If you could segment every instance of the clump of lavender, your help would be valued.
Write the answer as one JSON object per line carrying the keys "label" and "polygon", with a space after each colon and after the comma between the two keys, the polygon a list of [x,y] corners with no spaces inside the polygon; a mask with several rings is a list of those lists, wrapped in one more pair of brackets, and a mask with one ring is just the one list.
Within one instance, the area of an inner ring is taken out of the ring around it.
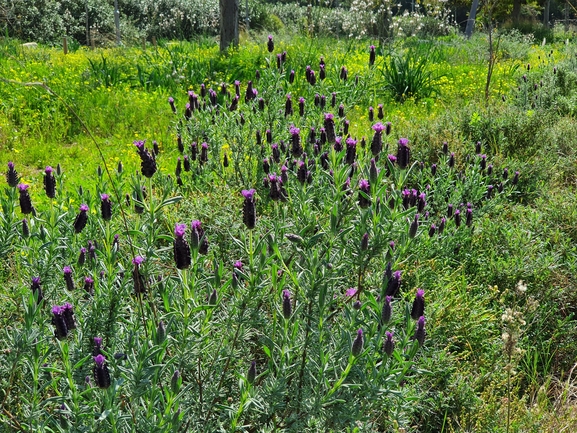
{"label": "clump of lavender", "polygon": [[105,361],[106,361],[105,357],[101,353],[97,356],[93,357],[95,364],[93,368],[93,375],[96,385],[100,388],[104,389],[108,388],[111,384],[111,379],[108,367]]}
{"label": "clump of lavender", "polygon": [[13,188],[17,186],[18,185],[19,177],[14,165],[15,164],[12,161],[8,162],[8,168],[6,174],[6,180],[9,186]]}
{"label": "clump of lavender", "polygon": [[411,152],[408,143],[408,139],[404,138],[400,138],[398,142],[397,157],[397,162],[400,168],[404,169],[408,167],[410,162],[410,156]]}
{"label": "clump of lavender", "polygon": [[72,291],[74,290],[74,284],[72,276],[72,269],[68,266],[64,266],[63,271],[64,278],[66,285],[67,290]]}
{"label": "clump of lavender", "polygon": [[370,186],[369,181],[365,179],[361,179],[359,182],[359,199],[358,203],[361,208],[365,208],[369,207],[371,203],[370,194]]}
{"label": "clump of lavender", "polygon": [[22,214],[28,214],[33,213],[34,210],[32,205],[31,198],[28,191],[29,185],[25,184],[18,184],[19,196],[19,201],[20,207]]}
{"label": "clump of lavender", "polygon": [[85,227],[87,223],[88,219],[88,213],[89,207],[85,204],[81,204],[80,209],[79,207],[79,212],[76,217],[74,223],[74,230],[77,234],[81,232]]}
{"label": "clump of lavender", "polygon": [[156,162],[154,157],[145,147],[145,141],[135,141],[134,144],[136,146],[139,156],[141,160],[141,172],[146,178],[151,178],[157,170]]}
{"label": "clump of lavender", "polygon": [[242,190],[242,194],[244,198],[243,209],[243,221],[248,229],[254,229],[256,222],[256,209],[254,196],[256,192],[255,188],[248,190]]}
{"label": "clump of lavender", "polygon": [[364,340],[362,328],[357,331],[357,335],[352,345],[351,352],[354,357],[358,357],[362,352],[364,344]]}
{"label": "clump of lavender", "polygon": [[101,213],[102,219],[106,221],[110,221],[112,217],[112,205],[108,194],[103,193],[100,197],[101,197]]}
{"label": "clump of lavender", "polygon": [[292,306],[290,297],[291,295],[289,290],[285,289],[282,293],[283,293],[283,315],[286,320],[289,320],[292,314]]}
{"label": "clump of lavender", "polygon": [[209,245],[200,221],[194,220],[191,224],[192,233],[191,236],[191,244],[192,248],[198,249],[199,254],[206,255],[208,252],[208,247]]}
{"label": "clump of lavender", "polygon": [[412,306],[411,313],[411,317],[413,320],[417,320],[424,315],[425,302],[424,297],[424,289],[418,289],[414,300]]}
{"label": "clump of lavender", "polygon": [[176,265],[177,269],[185,269],[189,267],[191,263],[191,253],[189,245],[187,241],[184,236],[186,228],[186,224],[176,224],[174,232],[175,238],[173,246],[174,258]]}
{"label": "clump of lavender", "polygon": [[144,258],[140,256],[136,256],[132,261],[133,265],[133,269],[132,274],[133,279],[134,293],[138,295],[146,292],[146,290],[144,278],[140,271],[140,267],[144,261]]}
{"label": "clump of lavender", "polygon": [[50,198],[55,198],[55,194],[56,180],[53,174],[53,170],[52,167],[48,166],[45,169],[44,178],[43,180],[45,192],[47,197]]}

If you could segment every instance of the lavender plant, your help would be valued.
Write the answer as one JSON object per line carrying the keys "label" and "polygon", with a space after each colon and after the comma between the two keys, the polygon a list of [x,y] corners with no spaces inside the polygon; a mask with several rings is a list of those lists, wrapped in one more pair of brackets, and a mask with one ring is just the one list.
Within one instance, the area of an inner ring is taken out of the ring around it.
{"label": "lavender plant", "polygon": [[[173,117],[174,155],[183,154],[176,166],[155,146],[148,150],[144,141],[134,142],[141,170],[126,180],[119,169],[114,177],[107,169],[97,176],[97,181],[72,194],[61,181],[49,204],[32,212],[33,193],[22,183],[17,194],[12,184],[2,204],[8,221],[19,221],[17,202],[29,222],[29,234],[13,244],[18,266],[27,280],[26,295],[18,299],[24,319],[13,328],[7,380],[3,380],[3,419],[13,428],[27,430],[185,431],[236,430],[248,425],[292,431],[345,430],[361,422],[380,432],[395,424],[408,429],[416,418],[415,395],[420,379],[429,373],[420,365],[428,359],[435,321],[429,319],[429,287],[411,280],[411,264],[427,249],[443,249],[471,236],[477,218],[489,204],[511,193],[515,177],[488,191],[500,171],[497,162],[489,175],[486,156],[469,156],[469,166],[444,151],[433,171],[415,159],[410,139],[392,136],[394,127],[384,119],[365,128],[348,117],[364,84],[350,76],[346,65],[331,65],[319,58],[318,79],[315,70],[295,67],[290,53],[277,53],[266,43],[267,65],[254,80],[217,86],[210,82],[168,100],[166,112]],[[232,204],[226,219],[218,213],[220,201]],[[307,101],[304,110],[286,106],[290,100]],[[25,386],[24,377],[30,376],[35,382]]]}

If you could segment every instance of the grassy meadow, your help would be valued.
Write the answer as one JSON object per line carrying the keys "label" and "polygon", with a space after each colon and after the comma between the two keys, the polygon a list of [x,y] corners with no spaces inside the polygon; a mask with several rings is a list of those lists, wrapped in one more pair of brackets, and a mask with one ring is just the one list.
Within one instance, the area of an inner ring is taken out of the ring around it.
{"label": "grassy meadow", "polygon": [[469,41],[456,36],[425,40],[409,38],[382,45],[370,40],[338,40],[289,35],[244,35],[239,48],[221,55],[215,41],[159,42],[158,46],[62,50],[48,47],[26,48],[14,40],[0,38],[0,163],[7,176],[1,188],[0,237],[0,431],[69,432],[281,432],[553,432],[577,430],[577,284],[573,276],[577,270],[577,48],[570,34],[542,45],[513,32],[500,36],[488,87],[488,37],[478,33]]}

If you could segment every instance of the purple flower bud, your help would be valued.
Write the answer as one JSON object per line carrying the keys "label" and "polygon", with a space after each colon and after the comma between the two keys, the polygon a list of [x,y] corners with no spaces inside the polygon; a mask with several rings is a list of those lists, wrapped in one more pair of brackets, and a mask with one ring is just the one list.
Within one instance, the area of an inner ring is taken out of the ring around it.
{"label": "purple flower bud", "polygon": [[520,175],[519,171],[516,171],[513,178],[512,183],[512,185],[517,185],[517,184],[519,180],[519,175]]}
{"label": "purple flower bud", "polygon": [[291,141],[292,145],[291,148],[291,152],[294,157],[298,157],[302,155],[303,149],[301,144],[300,129],[293,126],[291,126],[289,130],[289,131],[291,135]]}
{"label": "purple flower bud", "polygon": [[72,277],[72,269],[68,266],[64,266],[63,271],[64,279],[66,284],[67,290],[72,291],[74,290],[74,283]]}
{"label": "purple flower bud", "polygon": [[[377,116],[379,120],[382,120],[384,118],[383,105],[384,104],[378,104],[377,109],[378,107],[378,112]],[[387,136],[389,133],[390,132],[387,132]]]}
{"label": "purple flower bud", "polygon": [[55,192],[56,180],[53,174],[53,170],[52,167],[48,166],[45,168],[44,181],[43,179],[45,192],[48,198],[55,198]]}
{"label": "purple flower bud", "polygon": [[285,289],[282,293],[283,293],[283,315],[286,320],[289,320],[292,314],[292,307],[289,290]]}
{"label": "purple flower bud", "polygon": [[348,71],[346,67],[344,66],[342,66],[340,72],[340,76],[339,76],[341,80],[346,81],[348,78]]}
{"label": "purple flower bud", "polygon": [[93,340],[94,344],[93,351],[93,356],[95,357],[99,355],[103,355],[102,350],[102,345],[103,339],[100,337],[94,337]]}
{"label": "purple flower bud", "polygon": [[201,152],[199,160],[201,164],[208,162],[208,143],[204,142],[201,145]]}
{"label": "purple flower bud", "polygon": [[324,80],[326,78],[326,74],[325,65],[319,65],[319,76],[320,80]]}
{"label": "purple flower bud", "polygon": [[330,144],[334,144],[336,140],[335,128],[334,119],[333,115],[331,113],[327,113],[324,117],[324,128],[326,133],[327,141]]}
{"label": "purple flower bud", "polygon": [[393,353],[395,345],[393,338],[393,334],[387,330],[386,334],[386,338],[383,346],[383,350],[386,354],[386,355],[390,357]]}
{"label": "purple flower bud", "polygon": [[74,229],[75,233],[79,233],[83,230],[87,223],[88,218],[88,214],[87,213],[89,209],[87,205],[83,203],[80,207],[80,212],[78,213],[74,222]]}
{"label": "purple flower bud", "polygon": [[13,188],[17,186],[18,184],[19,177],[17,172],[15,169],[14,163],[11,161],[9,162],[8,163],[8,169],[6,173],[6,180],[9,186]]}
{"label": "purple flower bud", "polygon": [[460,227],[461,221],[460,209],[456,209],[454,213],[454,216],[455,224],[457,228]]}
{"label": "purple flower bud", "polygon": [[78,265],[82,266],[85,262],[86,258],[86,252],[87,252],[86,248],[82,247],[81,247],[78,260]]}
{"label": "purple flower bud", "polygon": [[312,70],[310,71],[310,75],[309,82],[311,86],[314,86],[316,83],[316,75],[314,71]]}
{"label": "purple flower bud", "polygon": [[397,158],[397,162],[400,168],[403,169],[407,168],[410,162],[410,157],[411,153],[410,149],[408,145],[408,139],[404,138],[400,138],[398,142]]}
{"label": "purple flower bud", "polygon": [[254,188],[249,190],[242,190],[242,194],[244,198],[243,209],[243,221],[246,226],[249,230],[255,228],[256,220],[256,208],[255,204],[254,195],[256,191]]}
{"label": "purple flower bud", "polygon": [[30,231],[27,219],[25,217],[22,221],[22,235],[24,238],[28,238],[30,235]]}
{"label": "purple flower bud", "polygon": [[467,208],[466,211],[466,226],[470,227],[472,225],[472,221],[473,213],[471,208]]}
{"label": "purple flower bud", "polygon": [[381,324],[385,324],[389,322],[392,316],[392,297],[390,296],[385,296],[385,301],[382,308],[381,315]]}
{"label": "purple flower bud", "polygon": [[294,83],[295,75],[295,71],[293,70],[291,70],[289,76],[289,83],[292,84]]}
{"label": "purple flower bud", "polygon": [[422,194],[419,194],[417,202],[417,211],[418,213],[422,213],[426,205],[426,194],[424,193],[420,193]]}
{"label": "purple flower bud", "polygon": [[424,343],[424,341],[426,336],[425,325],[425,320],[424,316],[422,316],[418,318],[417,323],[417,327],[415,331],[414,338],[414,339],[418,341],[418,342],[421,347]]}
{"label": "purple flower bud", "polygon": [[448,167],[450,168],[453,168],[455,164],[455,154],[453,153],[451,153],[449,157],[448,163]]}
{"label": "purple flower bud", "polygon": [[350,137],[346,139],[346,146],[347,144],[345,159],[345,163],[350,165],[354,163],[356,158],[356,149],[357,141]]}
{"label": "purple flower bud", "polygon": [[248,383],[252,385],[254,382],[256,378],[256,361],[252,361],[251,365],[247,373],[247,377],[246,378]]}
{"label": "purple flower bud", "polygon": [[300,97],[298,102],[299,104],[299,114],[301,117],[304,116],[305,100],[303,97]]}
{"label": "purple flower bud", "polygon": [[419,214],[415,214],[414,219],[411,223],[409,229],[409,238],[414,238],[416,235],[418,230],[419,224],[418,218],[419,220]]}
{"label": "purple flower bud", "polygon": [[422,289],[418,289],[414,300],[412,306],[411,313],[411,317],[415,320],[424,315],[425,302],[424,297],[424,290]]}
{"label": "purple flower bud", "polygon": [[90,276],[86,276],[84,280],[84,291],[89,295],[94,295],[94,281]]}
{"label": "purple flower bud", "polygon": [[184,236],[186,229],[186,224],[176,224],[174,232],[175,234],[175,238],[173,246],[174,257],[177,269],[185,269],[189,267],[191,263],[191,254],[189,245],[187,241]]}
{"label": "purple flower bud", "polygon": [[373,45],[370,46],[369,59],[369,66],[373,66],[375,62],[376,57],[375,46]]}
{"label": "purple flower bud", "polygon": [[112,207],[110,199],[108,194],[101,194],[101,215],[103,219],[103,220],[107,221],[111,220],[112,214]]}
{"label": "purple flower bud", "polygon": [[272,53],[274,50],[274,43],[272,35],[269,35],[268,38],[267,45],[267,49],[269,53]]}
{"label": "purple flower bud", "polygon": [[285,109],[285,114],[284,112],[285,117],[287,117],[293,114],[292,100],[290,94],[287,94],[286,96]]}
{"label": "purple flower bud", "polygon": [[439,225],[438,230],[439,235],[442,235],[443,232],[446,224],[446,218],[444,217],[442,217]]}
{"label": "purple flower bud", "polygon": [[76,323],[74,315],[73,307],[70,303],[66,303],[61,307],[62,309],[62,314],[68,330],[71,330],[76,328]]}
{"label": "purple flower bud", "polygon": [[369,207],[371,203],[370,192],[370,185],[368,180],[366,179],[361,179],[359,182],[359,199],[358,203],[361,208],[365,208]]}
{"label": "purple flower bud", "polygon": [[25,184],[18,184],[19,194],[19,201],[20,207],[22,214],[28,214],[33,213],[34,210],[32,204],[30,196],[28,191],[29,185]]}
{"label": "purple flower bud", "polygon": [[107,366],[105,357],[101,353],[97,356],[93,357],[95,364],[93,368],[93,375],[96,385],[100,388],[105,389],[109,387],[111,383],[111,380],[109,370]]}
{"label": "purple flower bud", "polygon": [[200,254],[206,255],[208,252],[208,240],[206,237],[200,221],[194,220],[191,224],[192,233],[191,236],[191,244],[192,248],[197,248]]}
{"label": "purple flower bud", "polygon": [[401,284],[401,271],[396,271],[392,274],[392,278],[389,278],[387,282],[387,286],[385,295],[390,297],[393,298],[398,292],[400,288]]}
{"label": "purple flower bud", "polygon": [[143,141],[135,141],[134,144],[138,151],[139,156],[141,160],[141,172],[146,178],[151,178],[157,170],[157,166],[154,157],[144,146],[145,142]]}
{"label": "purple flower bud", "polygon": [[37,305],[38,305],[42,302],[43,298],[43,294],[42,289],[40,283],[40,277],[33,277],[32,279],[31,290],[33,294],[33,296],[36,300]]}
{"label": "purple flower bud", "polygon": [[357,331],[357,336],[353,342],[351,351],[353,356],[357,357],[362,353],[364,344],[364,340],[362,328]]}
{"label": "purple flower bud", "polygon": [[443,142],[442,147],[442,153],[445,155],[449,154],[448,153],[448,144],[447,142]]}
{"label": "purple flower bud", "polygon": [[63,308],[57,305],[52,307],[52,312],[53,316],[52,319],[52,323],[55,327],[54,334],[57,339],[62,340],[66,338],[68,334],[68,330],[63,314]]}

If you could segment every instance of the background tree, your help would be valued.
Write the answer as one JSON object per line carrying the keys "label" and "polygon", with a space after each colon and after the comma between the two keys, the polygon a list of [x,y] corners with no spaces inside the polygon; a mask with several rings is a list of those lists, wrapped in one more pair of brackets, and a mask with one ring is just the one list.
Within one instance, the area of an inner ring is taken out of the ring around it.
{"label": "background tree", "polygon": [[220,50],[223,51],[229,47],[231,43],[235,46],[237,46],[239,41],[239,29],[238,25],[239,21],[239,0],[219,0],[220,14]]}

